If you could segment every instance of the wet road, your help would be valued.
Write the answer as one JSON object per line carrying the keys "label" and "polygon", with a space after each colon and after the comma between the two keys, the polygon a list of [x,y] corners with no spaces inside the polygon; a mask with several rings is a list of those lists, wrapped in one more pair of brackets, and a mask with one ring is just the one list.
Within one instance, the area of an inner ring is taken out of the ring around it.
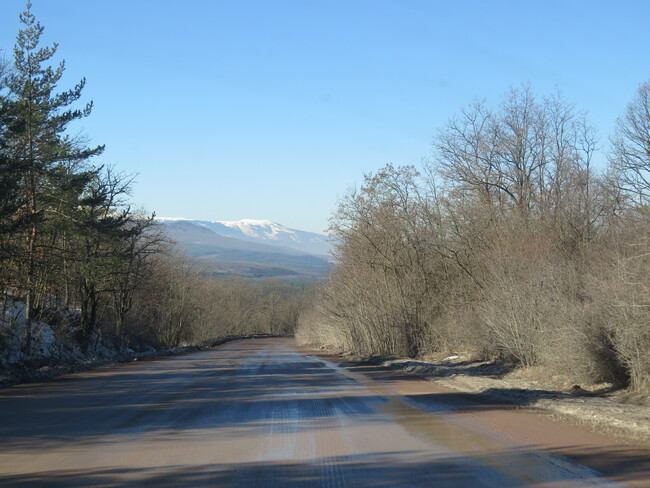
{"label": "wet road", "polygon": [[[650,475],[641,452],[612,444],[609,440],[502,406],[476,402],[455,393],[438,391],[430,383],[372,367],[344,367],[297,350],[290,339],[258,339],[230,343],[211,350],[148,362],[113,367],[70,376],[39,385],[24,385],[0,391],[0,487],[118,487],[122,486],[189,487],[371,487],[520,487],[529,486],[562,487],[623,486],[620,482],[643,487]],[[581,464],[602,468],[603,476]]]}

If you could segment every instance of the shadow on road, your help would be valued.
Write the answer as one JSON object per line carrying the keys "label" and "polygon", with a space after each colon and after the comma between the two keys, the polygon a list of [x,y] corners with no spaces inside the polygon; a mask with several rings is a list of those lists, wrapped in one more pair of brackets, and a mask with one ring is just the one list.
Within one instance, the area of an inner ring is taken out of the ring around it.
{"label": "shadow on road", "polygon": [[[347,456],[317,459],[310,463],[273,462],[246,463],[230,465],[190,465],[160,466],[138,469],[111,469],[52,471],[18,476],[0,477],[0,483],[8,488],[73,487],[88,487],[109,488],[143,486],[155,486],[159,488],[186,487],[238,487],[247,486],[296,488],[301,487],[407,487],[444,487],[477,486],[466,483],[481,477],[480,468],[471,457],[459,456],[440,457],[433,459],[419,459],[418,452],[397,451],[383,454]],[[579,457],[607,456],[611,469],[622,469],[631,462],[636,462],[635,454],[618,453],[613,456],[603,452],[595,452],[576,446],[566,448]],[[524,476],[520,479],[511,478],[504,486],[498,479],[483,478],[483,486],[516,487],[530,486]],[[482,457],[506,459],[522,452],[500,452],[482,453]],[[547,481],[549,486],[567,486],[565,477]],[[645,470],[643,474],[650,480],[650,470]],[[585,471],[585,481],[589,481],[589,474]],[[569,486],[580,486],[574,482]],[[416,462],[406,460],[415,458]]]}
{"label": "shadow on road", "polygon": [[[26,385],[0,391],[0,455],[21,451],[28,454],[58,449],[110,446],[117,440],[125,445],[154,439],[174,454],[175,443],[206,435],[229,441],[277,428],[284,437],[296,432],[344,430],[339,418],[353,420],[358,429],[387,423],[387,411],[392,419],[409,419],[393,430],[410,431],[416,437],[438,420],[418,409],[414,414],[412,404],[437,413],[475,412],[514,409],[512,405],[483,400],[477,401],[458,393],[426,393],[403,396],[398,405],[394,395],[381,393],[354,379],[357,372],[385,383],[420,380],[374,366],[347,366],[352,375],[341,374],[340,367],[298,354],[288,348],[255,353],[253,347],[232,343],[222,349],[228,354],[218,355],[210,351],[60,378],[40,385]],[[28,474],[9,476],[0,473],[0,487],[101,487],[142,486],[171,487],[255,486],[272,487],[428,486],[445,487],[473,486],[469,480],[482,479],[482,472],[510,475],[507,483],[488,478],[484,486],[515,487],[530,486],[531,480],[519,473],[521,457],[533,459],[540,447],[532,445],[507,450],[448,450],[443,439],[429,437],[440,445],[439,454],[409,450],[402,444],[381,451],[373,444],[364,454],[315,458],[308,462],[268,461],[215,464],[184,464],[150,462],[153,466],[129,469],[110,465],[95,469],[25,470]],[[596,459],[605,474],[612,473],[625,480],[627,471],[650,480],[650,461],[646,451],[619,449],[614,452],[577,445],[562,447],[561,454],[589,465]],[[219,460],[220,452],[213,452],[203,460]],[[562,479],[549,480],[549,486],[562,486]],[[459,429],[447,429],[453,437]],[[585,478],[597,475],[585,472]],[[95,465],[103,466],[101,458]],[[497,469],[491,469],[493,459]]]}

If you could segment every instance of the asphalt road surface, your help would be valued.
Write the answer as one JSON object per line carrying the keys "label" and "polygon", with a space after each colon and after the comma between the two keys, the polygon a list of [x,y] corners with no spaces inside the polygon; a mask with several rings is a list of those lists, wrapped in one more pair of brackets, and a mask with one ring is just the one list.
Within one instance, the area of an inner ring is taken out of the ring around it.
{"label": "asphalt road surface", "polygon": [[650,486],[648,452],[515,408],[469,398],[415,378],[370,366],[344,366],[297,349],[292,339],[257,339],[229,343],[211,350],[71,375],[38,385],[22,385],[0,391],[0,486],[5,487],[225,487],[525,487],[581,487]]}

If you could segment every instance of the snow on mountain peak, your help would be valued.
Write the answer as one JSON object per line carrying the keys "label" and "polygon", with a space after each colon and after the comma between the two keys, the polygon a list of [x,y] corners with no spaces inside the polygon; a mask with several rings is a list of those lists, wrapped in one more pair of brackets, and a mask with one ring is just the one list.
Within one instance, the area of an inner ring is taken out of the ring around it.
{"label": "snow on mountain peak", "polygon": [[155,219],[157,221],[169,222],[184,221],[192,221],[193,219],[186,218],[182,217],[162,217],[156,216]]}
{"label": "snow on mountain peak", "polygon": [[237,221],[218,221],[212,222],[222,224],[228,227],[238,229],[245,234],[251,237],[264,237],[268,239],[277,240],[280,234],[295,234],[294,231],[280,224],[267,220],[244,219]]}
{"label": "snow on mountain peak", "polygon": [[243,219],[241,220],[216,220],[212,223],[218,224],[222,224],[229,227],[240,229],[243,227],[284,227],[269,220]]}
{"label": "snow on mountain peak", "polygon": [[222,236],[256,242],[261,242],[282,247],[288,247],[306,253],[321,255],[329,255],[331,250],[331,243],[325,235],[288,228],[278,223],[269,220],[245,219],[234,221],[210,221],[181,218],[174,218],[156,217],[156,220],[168,225],[180,221],[185,221],[197,226],[202,227]]}

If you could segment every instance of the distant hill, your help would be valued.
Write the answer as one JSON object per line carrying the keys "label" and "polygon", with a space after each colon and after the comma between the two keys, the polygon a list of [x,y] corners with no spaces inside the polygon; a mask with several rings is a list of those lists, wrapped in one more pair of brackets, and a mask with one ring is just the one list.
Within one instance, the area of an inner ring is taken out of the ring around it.
{"label": "distant hill", "polygon": [[[156,220],[184,252],[187,256],[195,259],[208,269],[214,276],[226,276],[235,275],[250,278],[305,279],[312,280],[322,279],[331,267],[331,257],[327,258],[330,248],[326,236],[287,228],[267,221],[211,222],[182,219],[161,218]],[[304,249],[319,251],[318,253],[310,252]]]}
{"label": "distant hill", "polygon": [[187,222],[210,230],[218,235],[253,242],[294,249],[303,253],[319,255],[330,257],[332,246],[331,239],[325,235],[288,228],[280,224],[265,220],[256,220],[248,219],[237,221],[208,221],[174,218],[158,218],[161,223],[180,222]]}

